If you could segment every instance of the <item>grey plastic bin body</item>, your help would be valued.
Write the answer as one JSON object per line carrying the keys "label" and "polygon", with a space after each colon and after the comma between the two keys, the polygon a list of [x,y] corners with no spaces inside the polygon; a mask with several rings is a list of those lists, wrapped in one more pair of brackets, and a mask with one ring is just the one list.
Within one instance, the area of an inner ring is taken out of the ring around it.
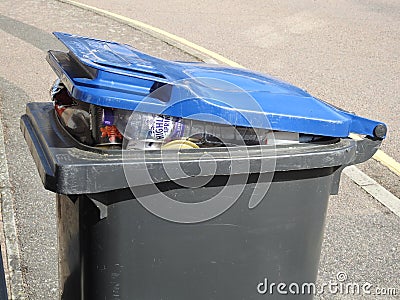
{"label": "grey plastic bin body", "polygon": [[[343,139],[324,144],[305,144],[292,147],[281,147],[261,157],[256,147],[250,151],[252,159],[250,173],[231,175],[231,186],[227,185],[229,174],[229,158],[224,159],[224,149],[197,150],[219,152],[217,176],[210,176],[210,182],[202,188],[185,188],[185,181],[199,180],[196,176],[182,179],[181,185],[167,180],[156,152],[146,168],[153,171],[158,192],[183,202],[201,201],[219,193],[222,188],[235,188],[235,182],[246,181],[245,189],[233,206],[220,215],[210,220],[191,224],[174,223],[155,216],[144,208],[134,197],[124,177],[121,153],[117,151],[108,153],[96,152],[79,144],[58,124],[51,104],[33,103],[28,105],[26,115],[22,116],[21,127],[37,166],[45,187],[57,193],[60,269],[60,299],[83,299],[197,300],[214,299],[222,300],[247,299],[313,299],[311,294],[279,294],[276,290],[260,293],[260,283],[295,283],[299,285],[316,282],[326,212],[329,195],[337,192],[341,171],[345,166],[367,160],[375,153],[381,141]],[[258,162],[269,158],[268,154],[276,156],[276,169],[269,191],[255,208],[249,209],[249,200],[257,182],[268,181],[271,174],[257,172]],[[186,156],[184,152],[180,157],[189,174],[196,170],[196,149]],[[152,194],[154,190],[147,186],[134,187],[135,195]],[[123,162],[142,168],[134,153]],[[230,156],[240,158],[240,152],[230,148]]]}

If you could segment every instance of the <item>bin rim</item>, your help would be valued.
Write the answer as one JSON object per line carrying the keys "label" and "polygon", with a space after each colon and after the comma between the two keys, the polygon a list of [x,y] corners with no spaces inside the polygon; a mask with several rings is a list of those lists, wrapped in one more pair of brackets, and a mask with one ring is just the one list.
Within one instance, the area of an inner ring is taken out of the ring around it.
{"label": "bin rim", "polygon": [[[52,103],[28,103],[26,114],[21,117],[21,129],[36,163],[40,175],[45,188],[61,194],[75,194],[96,193],[125,188],[129,187],[124,175],[123,165],[127,164],[138,172],[149,169],[154,175],[154,183],[170,181],[169,177],[163,170],[163,164],[176,161],[168,161],[168,156],[157,151],[147,151],[146,160],[143,161],[143,150],[132,150],[122,157],[122,152],[106,152],[100,153],[87,150],[67,133],[63,127],[59,125]],[[273,172],[280,172],[326,168],[337,168],[361,162],[370,158],[379,147],[381,140],[365,139],[358,141],[349,138],[345,138],[331,144],[307,144],[274,148],[269,146],[247,147],[247,154],[241,147],[228,149],[220,148],[213,148],[193,149],[182,151],[179,156],[179,162],[188,177],[197,175],[196,168],[199,160],[205,152],[212,153],[213,159],[210,163],[216,163],[217,167],[213,174],[202,174],[205,176],[224,175],[231,175],[230,166],[232,160],[250,162],[248,173]],[[274,170],[262,169],[261,160],[275,160]],[[201,162],[207,164],[206,160]]]}

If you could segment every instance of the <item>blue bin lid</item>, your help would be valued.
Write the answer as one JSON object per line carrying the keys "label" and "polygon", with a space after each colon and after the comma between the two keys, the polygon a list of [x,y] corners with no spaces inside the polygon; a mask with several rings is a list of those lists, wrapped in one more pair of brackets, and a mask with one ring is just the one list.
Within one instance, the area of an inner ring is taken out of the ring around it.
{"label": "blue bin lid", "polygon": [[[312,96],[304,90],[266,75],[244,69],[190,62],[174,62],[154,57],[141,52],[128,45],[58,32],[54,35],[70,50],[68,55],[62,52],[50,51],[47,58],[50,64],[67,88],[73,98],[100,106],[167,115],[210,122],[225,123],[239,126],[265,128],[276,130],[335,137],[348,137],[350,133],[354,133],[373,137],[384,138],[386,134],[386,127],[383,123],[360,117],[335,107]],[[153,91],[160,87],[162,92]]]}

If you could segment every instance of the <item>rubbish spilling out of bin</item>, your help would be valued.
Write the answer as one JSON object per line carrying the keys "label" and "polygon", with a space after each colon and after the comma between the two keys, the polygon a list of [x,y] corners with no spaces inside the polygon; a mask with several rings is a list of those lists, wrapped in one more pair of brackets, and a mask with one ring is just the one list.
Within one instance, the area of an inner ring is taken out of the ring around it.
{"label": "rubbish spilling out of bin", "polygon": [[348,136],[351,132],[382,139],[386,136],[386,128],[384,124],[360,117],[339,109],[313,97],[303,90],[267,76],[250,71],[200,63],[172,62],[153,57],[135,50],[131,46],[63,33],[55,33],[56,37],[68,48],[70,52],[50,51],[47,60],[59,78],[51,89],[51,94],[58,120],[70,134],[80,142],[89,146],[131,149],[154,149],[221,147],[244,145],[282,145],[316,142]]}
{"label": "rubbish spilling out of bin", "polygon": [[299,135],[299,133],[275,131],[273,135],[271,130],[259,128],[243,127],[206,122],[169,116],[138,112],[127,110],[110,108],[86,103],[72,98],[63,84],[58,79],[51,91],[56,113],[61,123],[74,137],[82,143],[95,146],[121,146],[125,149],[160,149],[175,146],[181,148],[218,147],[225,146],[271,144],[289,144],[315,140],[322,140],[323,136]]}

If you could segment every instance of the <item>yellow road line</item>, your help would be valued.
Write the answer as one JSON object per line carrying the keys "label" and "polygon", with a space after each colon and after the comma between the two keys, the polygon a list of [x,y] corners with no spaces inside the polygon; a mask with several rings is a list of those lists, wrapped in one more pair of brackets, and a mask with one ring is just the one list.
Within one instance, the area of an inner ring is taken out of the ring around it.
{"label": "yellow road line", "polygon": [[400,176],[400,163],[398,162],[394,159],[381,150],[380,149],[375,153],[376,154],[372,157],[383,165],[390,169],[391,171],[399,176]]}
{"label": "yellow road line", "polygon": [[[207,56],[232,67],[244,68],[245,67],[219,54],[173,34],[158,28],[139,21],[102,9],[70,0],[59,0],[59,1],[94,12],[101,15],[106,16],[135,28],[139,30],[144,31],[154,36],[167,38],[169,41],[173,41]],[[379,149],[373,157],[373,158],[388,168],[397,175],[400,176],[400,163]],[[357,139],[356,135],[350,135],[350,138]]]}

